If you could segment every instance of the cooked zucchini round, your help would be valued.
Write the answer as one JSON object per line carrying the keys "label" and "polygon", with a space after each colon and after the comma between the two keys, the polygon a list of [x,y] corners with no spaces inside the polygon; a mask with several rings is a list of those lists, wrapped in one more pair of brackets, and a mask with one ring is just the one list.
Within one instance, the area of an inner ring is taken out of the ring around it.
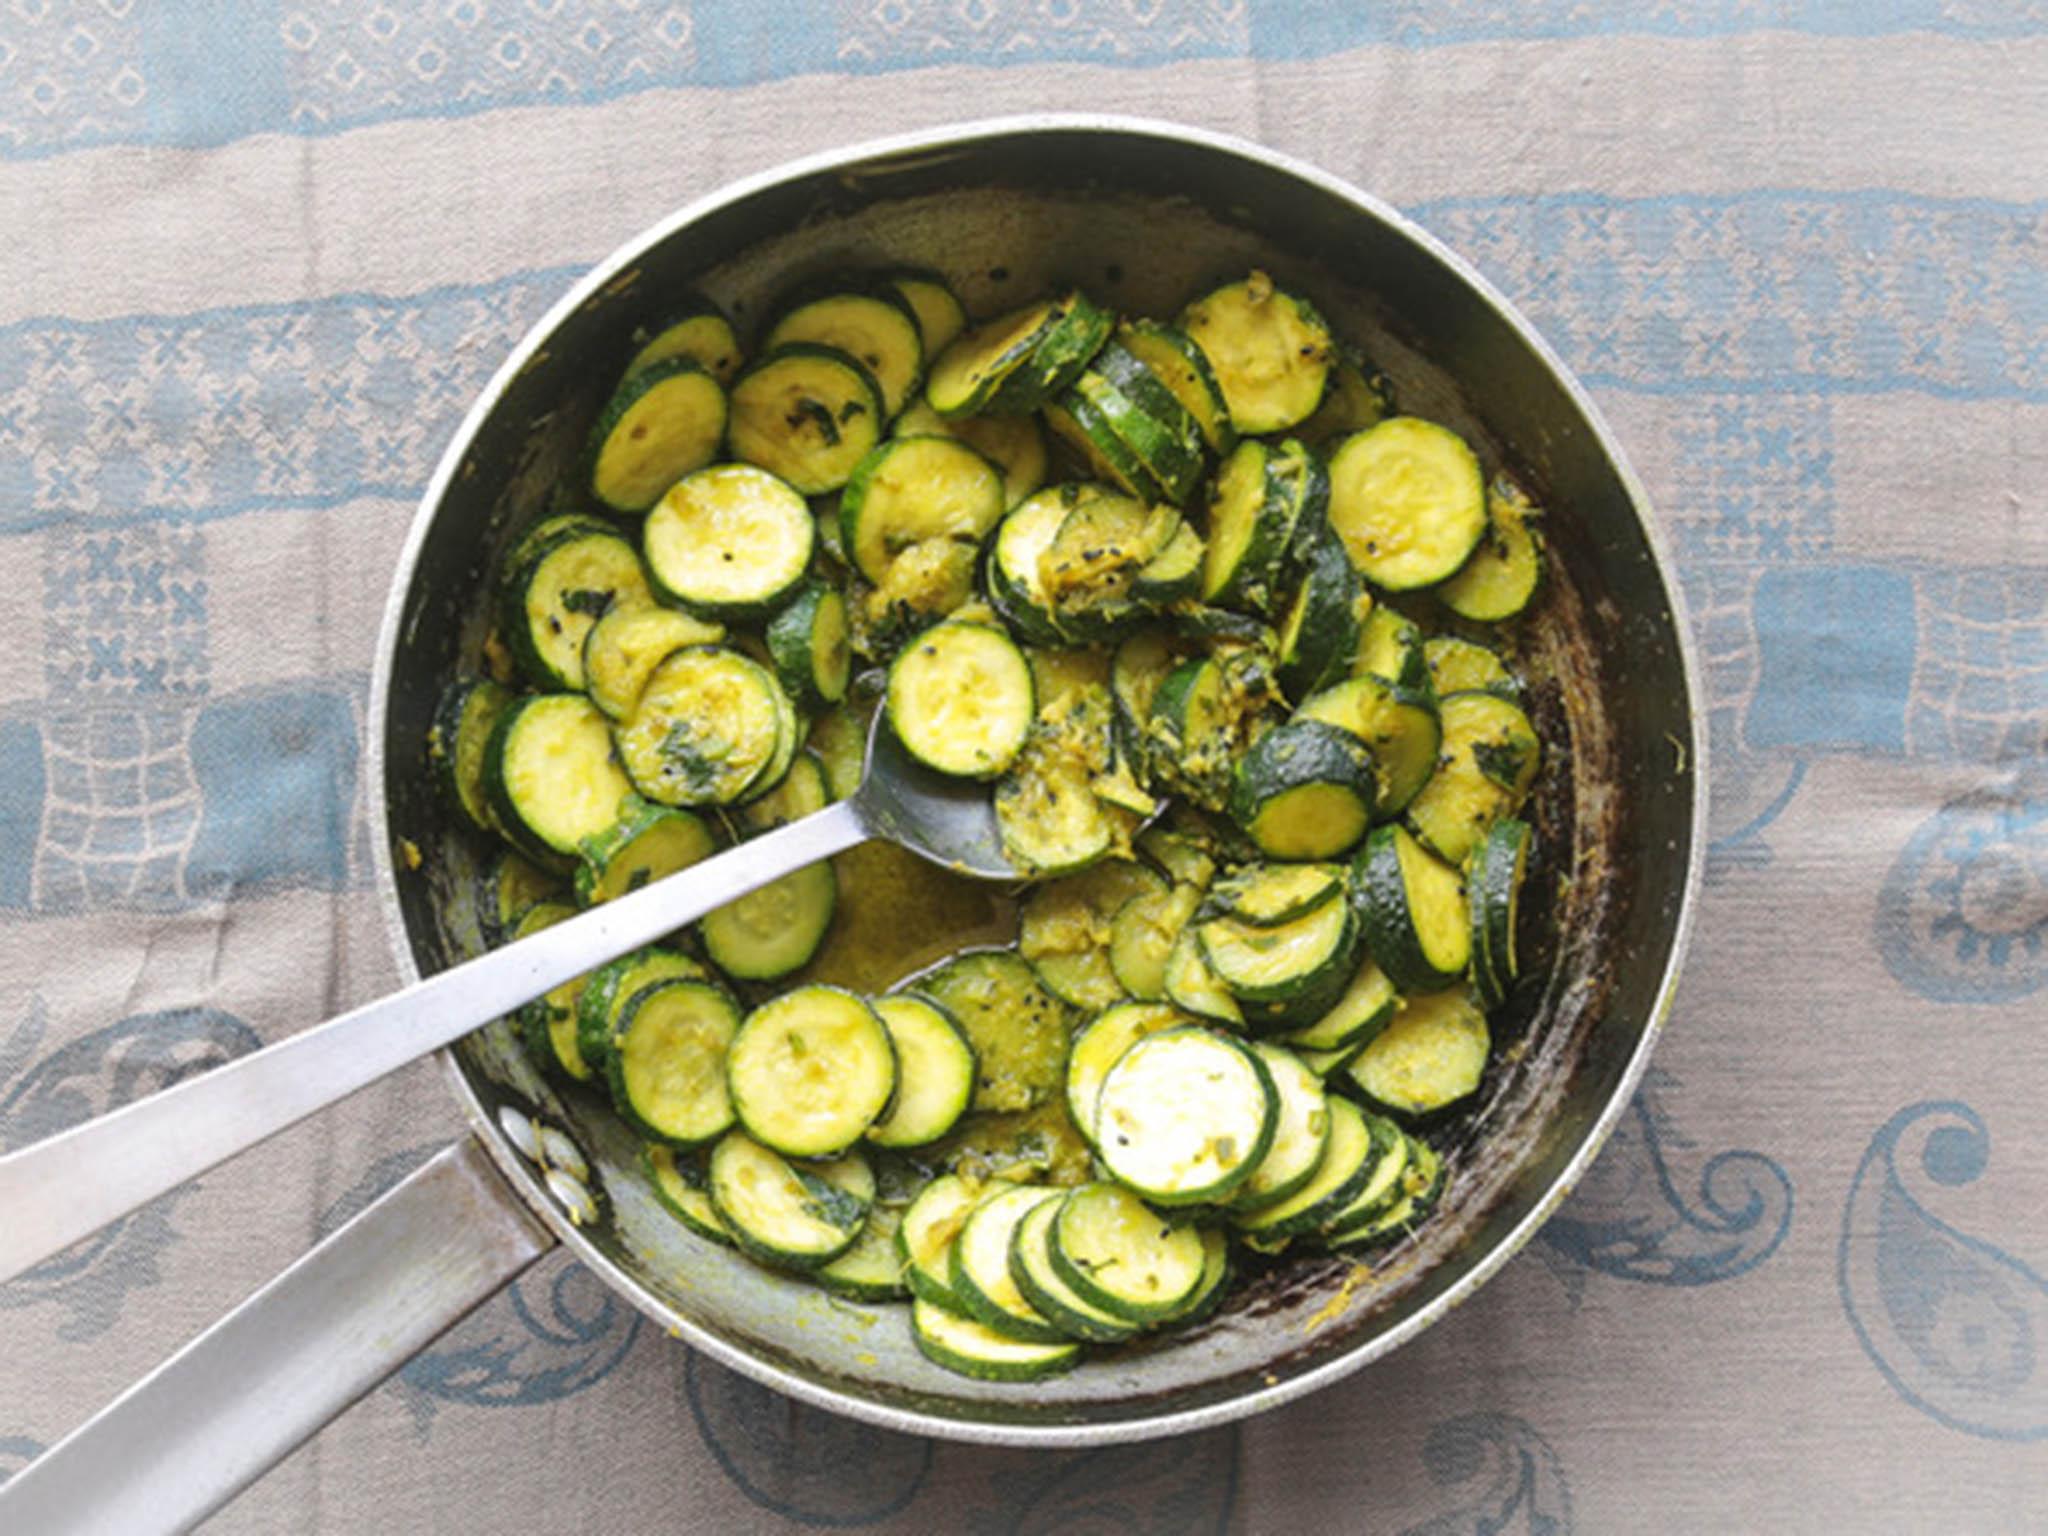
{"label": "cooked zucchini round", "polygon": [[1236,1040],[1204,1028],[1188,1027],[1148,1035],[1128,1049],[1105,1078],[1098,1096],[1095,1143],[1109,1174],[1145,1199],[1168,1205],[1214,1201],[1229,1194],[1250,1175],[1270,1145],[1277,1117],[1276,1093],[1264,1065]]}
{"label": "cooked zucchini round", "polygon": [[1466,884],[1472,924],[1472,977],[1483,1005],[1494,1008],[1504,1003],[1519,973],[1516,945],[1520,894],[1534,835],[1527,823],[1510,817],[1496,821],[1471,857]]}
{"label": "cooked zucchini round", "polygon": [[1481,1084],[1490,1051],[1490,1036],[1485,1016],[1464,986],[1458,985],[1438,992],[1408,998],[1391,1022],[1345,1069],[1347,1078],[1373,1102],[1402,1115],[1429,1115],[1472,1094]]}
{"label": "cooked zucchini round", "polygon": [[1077,1187],[1063,1197],[1049,1233],[1051,1268],[1087,1302],[1129,1322],[1143,1324],[1173,1316],[1185,1306],[1203,1278],[1206,1251],[1200,1231],[1191,1225],[1176,1225],[1152,1210],[1133,1191],[1105,1181]]}
{"label": "cooked zucchini round", "polygon": [[1378,605],[1362,621],[1351,671],[1374,675],[1399,686],[1426,693],[1432,686],[1422,634],[1417,624],[1390,606]]}
{"label": "cooked zucchini round", "polygon": [[1227,916],[1253,927],[1273,927],[1300,919],[1343,894],[1345,888],[1343,867],[1332,863],[1259,863],[1242,866],[1214,884],[1202,903],[1203,917]]}
{"label": "cooked zucchini round", "polygon": [[928,403],[942,416],[953,417],[977,413],[992,406],[1005,381],[1020,371],[1064,317],[1061,305],[1054,301],[1043,301],[1009,311],[962,333],[945,348],[929,369],[925,392]]}
{"label": "cooked zucchini round", "polygon": [[614,762],[611,730],[605,716],[579,693],[529,695],[510,704],[500,715],[485,750],[485,783],[498,826],[544,858],[578,853],[584,841],[611,829],[634,786]]}
{"label": "cooked zucchini round", "polygon": [[1337,726],[1359,739],[1372,753],[1378,785],[1376,816],[1396,816],[1411,802],[1436,770],[1442,737],[1436,702],[1426,693],[1401,686],[1371,674],[1363,674],[1319,692],[1302,703],[1296,718]]}
{"label": "cooked zucchini round", "polygon": [[1429,638],[1424,645],[1425,661],[1434,690],[1441,699],[1455,693],[1478,691],[1493,692],[1513,702],[1521,702],[1521,685],[1498,654],[1484,646],[1458,636],[1440,635]]}
{"label": "cooked zucchini round", "polygon": [[1329,485],[1322,467],[1301,443],[1292,439],[1276,444],[1250,439],[1241,442],[1218,471],[1208,511],[1208,532],[1202,588],[1204,601],[1265,614],[1277,606],[1299,527],[1322,525]]}
{"label": "cooked zucchini round", "polygon": [[677,357],[697,363],[723,386],[730,383],[744,356],[730,321],[715,303],[700,295],[691,295],[660,325],[633,356],[624,374],[629,380],[656,364]]}
{"label": "cooked zucchini round", "polygon": [[1373,611],[1372,601],[1338,542],[1330,536],[1311,538],[1303,552],[1301,580],[1282,612],[1278,629],[1279,653],[1278,679],[1288,696],[1298,702],[1349,674],[1365,618]]}
{"label": "cooked zucchini round", "polygon": [[975,549],[1003,516],[1004,496],[1001,473],[970,445],[951,436],[899,436],[882,444],[862,459],[848,482],[840,502],[841,535],[852,565],[873,584],[888,584],[890,568],[912,549],[930,543],[962,545],[969,570]]}
{"label": "cooked zucchini round", "polygon": [[1231,804],[1232,816],[1261,851],[1274,858],[1294,860],[1327,859],[1343,854],[1365,834],[1377,802],[1377,767],[1371,750],[1351,731],[1306,717],[1283,724],[1264,734],[1237,764]]}
{"label": "cooked zucchini round", "polygon": [[802,589],[766,626],[765,640],[779,678],[793,702],[807,708],[822,708],[843,699],[850,682],[852,658],[847,604],[838,589],[818,581]]}
{"label": "cooked zucchini round", "polygon": [[908,993],[876,999],[872,1006],[887,1030],[897,1062],[897,1088],[886,1113],[869,1127],[866,1138],[877,1145],[895,1148],[924,1146],[947,1134],[967,1110],[974,1092],[977,1064],[975,1054],[960,1026],[947,1011],[929,999]]}
{"label": "cooked zucchini round", "polygon": [[957,1174],[945,1173],[933,1178],[907,1205],[897,1235],[897,1245],[905,1266],[905,1277],[913,1295],[956,1312],[965,1310],[951,1288],[951,1252],[960,1229],[987,1192],[986,1187]]}
{"label": "cooked zucchini round", "polygon": [[1202,898],[1199,886],[1181,884],[1133,897],[1117,910],[1110,925],[1109,963],[1114,980],[1127,996],[1143,1001],[1159,1001],[1166,996],[1166,970],[1175,940],[1186,928]]}
{"label": "cooked zucchini round", "polygon": [[1354,871],[1367,946],[1394,985],[1406,995],[1445,987],[1464,973],[1472,955],[1469,913],[1459,873],[1420,844],[1405,828],[1391,825],[1374,830],[1358,858]]}
{"label": "cooked zucchini round", "polygon": [[838,891],[834,866],[827,860],[788,873],[702,916],[698,925],[708,956],[727,975],[740,980],[769,981],[788,975],[808,964],[823,944],[835,913]]}
{"label": "cooked zucchini round", "polygon": [[880,387],[884,416],[895,416],[922,376],[924,361],[922,334],[916,315],[906,298],[892,284],[874,283],[815,294],[787,307],[771,328],[763,347],[770,351],[792,345],[814,345],[830,348],[857,359]]}
{"label": "cooked zucchini round", "polygon": [[503,589],[500,629],[522,671],[543,689],[580,690],[586,686],[583,654],[586,637],[597,621],[611,610],[649,607],[654,600],[640,558],[630,543],[613,531],[582,530],[548,541],[512,572]]}
{"label": "cooked zucchini round", "polygon": [[1409,823],[1428,846],[1451,864],[1461,864],[1495,821],[1518,808],[1539,767],[1541,744],[1525,714],[1516,704],[1488,691],[1449,696],[1441,703],[1442,745],[1438,769],[1405,809]]}
{"label": "cooked zucchini round", "polygon": [[1009,1262],[1013,1279],[1026,1302],[1066,1337],[1093,1342],[1114,1343],[1134,1336],[1142,1325],[1092,1304],[1057,1272],[1052,1255],[1051,1230],[1063,1203],[1059,1200],[1046,1200],[1035,1206],[1015,1228]]}
{"label": "cooked zucchini round", "polygon": [[[576,1024],[580,1000],[588,978],[579,975],[522,1006],[517,1015],[529,1053],[554,1072],[575,1082],[588,1081],[593,1074],[593,1064],[582,1055]],[[543,902],[529,907],[515,927],[512,940],[524,939],[574,915],[574,909],[561,903]]]}
{"label": "cooked zucchini round", "polygon": [[871,1205],[861,1232],[853,1246],[812,1273],[812,1279],[825,1290],[852,1300],[871,1303],[899,1300],[909,1295],[905,1269],[896,1240],[903,1213],[893,1207],[878,1203]]}
{"label": "cooked zucchini round", "polygon": [[794,1163],[737,1130],[723,1137],[709,1154],[708,1185],[719,1216],[742,1251],[771,1265],[813,1270],[850,1250],[861,1234],[874,1199],[875,1179],[867,1161],[857,1153],[824,1163]]}
{"label": "cooked zucchini round", "polygon": [[1190,1025],[1196,1021],[1174,1007],[1155,1004],[1123,1003],[1100,1012],[1075,1035],[1066,1063],[1065,1102],[1071,1120],[1084,1137],[1093,1142],[1102,1083],[1127,1050],[1139,1040],[1166,1029]]}
{"label": "cooked zucchini round", "polygon": [[723,988],[709,982],[676,978],[646,984],[626,1002],[613,1032],[606,1067],[613,1103],[623,1118],[644,1136],[672,1146],[697,1146],[723,1135],[734,1124],[734,1108],[727,1081],[729,1051],[740,1023],[740,1008]]}
{"label": "cooked zucchini round", "polygon": [[1243,1026],[1244,1016],[1239,1004],[1208,964],[1195,929],[1191,926],[1182,930],[1169,951],[1162,979],[1163,989],[1168,1000],[1191,1014],[1233,1026]]}
{"label": "cooked zucchini round", "polygon": [[1124,995],[1110,964],[1111,920],[1132,897],[1165,891],[1165,881],[1144,866],[1124,860],[1108,860],[1078,874],[1036,885],[1025,899],[1019,913],[1019,951],[1053,994],[1074,1007],[1093,1012],[1109,1006]]}
{"label": "cooked zucchini round", "polygon": [[1462,439],[1447,428],[1413,417],[1392,417],[1343,441],[1329,460],[1329,521],[1355,567],[1371,582],[1390,591],[1426,586],[1450,577],[1469,557],[1487,528],[1484,482],[1478,460]]}
{"label": "cooked zucchini round", "polygon": [[511,690],[488,678],[460,677],[447,685],[437,706],[429,742],[429,755],[448,801],[473,826],[488,833],[497,831],[486,782],[486,760],[490,739],[499,717],[514,700]]}
{"label": "cooked zucchini round", "polygon": [[728,426],[728,400],[719,380],[690,357],[677,356],[653,363],[628,377],[619,387],[594,426],[585,454],[585,477],[590,496],[616,512],[637,513],[647,510],[676,480],[710,463]]}
{"label": "cooked zucchini round", "polygon": [[586,908],[630,893],[704,859],[717,850],[717,839],[709,826],[688,811],[630,800],[615,825],[586,842],[575,875],[576,898]]}
{"label": "cooked zucchini round", "polygon": [[589,973],[577,1001],[576,1028],[579,1053],[594,1072],[608,1070],[614,1034],[625,1007],[644,987],[670,979],[706,980],[710,975],[702,963],[679,950],[652,946],[617,959]]}
{"label": "cooked zucchini round", "polygon": [[1299,425],[1299,436],[1317,448],[1373,426],[1393,414],[1392,386],[1365,355],[1340,343],[1331,367],[1322,400],[1311,417]]}
{"label": "cooked zucchini round", "polygon": [[1368,1117],[1353,1103],[1341,1097],[1326,1098],[1330,1130],[1323,1157],[1310,1179],[1291,1196],[1272,1204],[1248,1211],[1232,1211],[1232,1221],[1250,1240],[1282,1239],[1317,1231],[1326,1221],[1345,1209],[1369,1180],[1377,1164],[1377,1148],[1399,1132],[1377,1117]]}
{"label": "cooked zucchini round", "polygon": [[1002,476],[1005,509],[1015,507],[1044,483],[1048,458],[1043,432],[1036,415],[943,417],[924,399],[912,402],[897,418],[892,429],[897,437],[946,435],[964,443],[996,467]]}
{"label": "cooked zucchini round", "polygon": [[793,756],[793,712],[771,672],[747,656],[722,646],[696,646],[672,653],[653,670],[632,713],[617,730],[618,755],[634,787],[646,798],[670,805],[731,804],[767,782],[785,748]]}
{"label": "cooked zucchini round", "polygon": [[788,990],[751,1011],[741,1025],[728,1054],[727,1069],[734,1107],[744,1129],[764,1145],[792,1157],[829,1157],[854,1145],[885,1109],[896,1087],[896,1063],[888,1032],[872,1008],[863,999],[841,988],[814,984]]}
{"label": "cooked zucchini round", "polygon": [[882,274],[881,280],[891,286],[910,308],[918,326],[923,356],[927,359],[935,359],[966,327],[966,314],[959,300],[941,274],[923,269],[901,269]]}
{"label": "cooked zucchini round", "polygon": [[1265,272],[1254,271],[1244,280],[1220,287],[1188,306],[1178,319],[1181,328],[1210,361],[1237,432],[1248,434],[1282,431],[1309,418],[1320,403],[1337,345],[1325,321],[1308,302],[1277,287]]}
{"label": "cooked zucchini round", "polygon": [[1272,1142],[1263,1158],[1234,1193],[1231,1204],[1238,1209],[1256,1209],[1281,1202],[1305,1187],[1323,1160],[1329,1137],[1329,1110],[1322,1080],[1289,1051],[1261,1040],[1250,1047],[1267,1069],[1276,1091],[1278,1109]]}
{"label": "cooked zucchini round", "polygon": [[721,1246],[733,1247],[733,1238],[712,1201],[705,1173],[694,1158],[680,1158],[672,1147],[651,1143],[643,1147],[642,1162],[658,1203],[693,1233]]}
{"label": "cooked zucchini round", "polygon": [[1028,1343],[1058,1343],[1068,1336],[1037,1311],[1022,1294],[1011,1271],[1010,1256],[1017,1227],[1038,1205],[1061,1200],[1062,1192],[1054,1187],[1016,1185],[994,1193],[977,1205],[962,1226],[953,1247],[949,1277],[950,1289],[968,1315],[994,1332]]}
{"label": "cooked zucchini round", "polygon": [[911,979],[908,985],[942,1005],[963,1029],[980,1064],[972,1108],[976,1111],[1013,1112],[1032,1108],[1055,1097],[1060,1091],[1068,1043],[1068,1015],[1064,1006],[1046,992],[1028,965],[1011,949],[966,951]]}
{"label": "cooked zucchini round", "polygon": [[687,646],[717,644],[725,638],[725,626],[668,607],[612,607],[587,631],[583,653],[585,686],[593,702],[615,721],[630,717],[654,668],[671,653]]}
{"label": "cooked zucchini round", "polygon": [[[741,811],[741,819],[749,829],[758,832],[767,831],[814,813],[834,800],[820,756],[813,749],[799,751],[788,771],[774,789],[747,802]],[[860,769],[857,759],[853,770],[857,778]]]}
{"label": "cooked zucchini round", "polygon": [[1350,978],[1356,950],[1357,928],[1349,901],[1331,900],[1316,906],[1302,916],[1278,924],[1258,926],[1231,917],[1211,918],[1196,929],[1205,960],[1222,985],[1241,1003],[1291,1003],[1328,994],[1339,980]]}
{"label": "cooked zucchini round", "polygon": [[881,437],[886,418],[880,385],[857,359],[833,348],[795,343],[769,352],[746,370],[733,385],[727,444],[737,458],[770,472],[807,497],[839,489]]}
{"label": "cooked zucchini round", "polygon": [[1452,612],[1476,622],[1497,622],[1518,615],[1529,603],[1541,578],[1543,558],[1541,542],[1529,521],[1537,512],[1522,492],[1510,483],[1498,480],[1488,492],[1486,532],[1464,564],[1438,588],[1438,596]]}
{"label": "cooked zucchini round", "polygon": [[704,467],[671,486],[649,514],[643,528],[646,566],[664,597],[695,612],[713,617],[750,618],[769,612],[796,591],[811,563],[816,530],[808,505],[795,489],[765,470],[741,463]]}
{"label": "cooked zucchini round", "polygon": [[1080,1362],[1082,1345],[1073,1339],[1055,1343],[1031,1343],[1001,1334],[972,1319],[919,1296],[912,1304],[912,1331],[918,1350],[934,1363],[957,1374],[991,1382],[1023,1383],[1042,1379],[1072,1369]]}
{"label": "cooked zucchini round", "polygon": [[1284,1036],[1282,1043],[1299,1052],[1329,1052],[1362,1045],[1390,1021],[1401,999],[1379,965],[1368,956],[1362,961],[1337,1001],[1313,1022]]}
{"label": "cooked zucchini round", "polygon": [[951,621],[930,627],[906,646],[890,669],[886,697],[889,724],[906,749],[922,763],[940,773],[969,778],[992,778],[1004,772],[1021,752],[1033,721],[1034,695],[1031,671],[1018,647],[999,629],[985,624]]}

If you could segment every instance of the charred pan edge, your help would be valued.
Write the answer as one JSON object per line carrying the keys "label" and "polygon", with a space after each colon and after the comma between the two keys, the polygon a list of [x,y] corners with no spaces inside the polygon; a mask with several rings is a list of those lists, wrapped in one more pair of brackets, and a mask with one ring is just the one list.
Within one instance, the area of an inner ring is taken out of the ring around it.
{"label": "charred pan edge", "polygon": [[[430,524],[505,389],[544,352],[553,332],[584,303],[630,282],[636,262],[683,227],[783,183],[826,174],[851,187],[909,165],[943,161],[986,141],[1039,133],[1090,133],[1165,141],[1210,151],[1288,175],[1391,229],[1459,278],[1539,358],[1592,430],[1642,528],[1674,634],[1689,702],[1687,739],[1674,743],[1674,778],[1689,781],[1690,837],[1682,853],[1687,867],[1654,1004],[1611,1096],[1547,1191],[1456,1281],[1400,1325],[1312,1369],[1224,1400],[1103,1423],[1024,1424],[968,1420],[873,1402],[819,1383],[725,1340],[655,1298],[561,1214],[503,1136],[452,1050],[441,1053],[443,1068],[477,1135],[511,1186],[586,1265],[683,1339],[721,1361],[791,1396],[883,1427],[968,1442],[1050,1446],[1091,1446],[1188,1432],[1240,1419],[1315,1391],[1401,1345],[1459,1304],[1526,1243],[1571,1189],[1625,1111],[1670,1007],[1691,929],[1706,831],[1706,764],[1698,711],[1699,677],[1683,603],[1642,488],[1590,398],[1526,321],[1467,263],[1391,208],[1322,170],[1240,139],[1143,119],[1087,114],[1043,114],[994,119],[880,140],[792,162],[742,180],[691,205],[639,236],[591,271],[538,321],[499,369],[459,426],[427,489],[398,561],[378,641],[370,704],[369,779],[373,856],[391,950],[403,981],[420,975],[398,895],[385,749],[393,667],[409,621],[407,603]],[[1572,1028],[1557,1031],[1562,1049],[1576,1053],[1598,999],[1585,997],[1571,1003]],[[1433,1241],[1416,1259],[1440,1257],[1443,1249]]]}

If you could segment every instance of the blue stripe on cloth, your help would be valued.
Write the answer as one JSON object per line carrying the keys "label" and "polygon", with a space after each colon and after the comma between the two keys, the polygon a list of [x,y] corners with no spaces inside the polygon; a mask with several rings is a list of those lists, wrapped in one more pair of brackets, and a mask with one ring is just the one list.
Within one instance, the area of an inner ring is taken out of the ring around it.
{"label": "blue stripe on cloth", "polygon": [[1380,43],[1422,48],[1496,40],[1626,36],[1711,37],[1775,30],[1861,38],[1917,32],[1996,40],[2048,31],[2048,0],[1698,0],[1648,7],[1635,0],[1390,0],[1370,6],[1282,0],[1062,0],[706,0],[666,5],[629,0],[558,0],[518,7],[486,0],[404,9],[372,0],[153,0],[146,5],[17,7],[0,42],[0,156],[27,158],[103,144],[209,146],[265,131],[321,135],[377,122],[449,118],[534,103],[593,104],[659,88],[740,86],[810,74],[877,74],[955,62],[1003,66],[1072,61],[1138,68],[1203,57],[1301,59]]}

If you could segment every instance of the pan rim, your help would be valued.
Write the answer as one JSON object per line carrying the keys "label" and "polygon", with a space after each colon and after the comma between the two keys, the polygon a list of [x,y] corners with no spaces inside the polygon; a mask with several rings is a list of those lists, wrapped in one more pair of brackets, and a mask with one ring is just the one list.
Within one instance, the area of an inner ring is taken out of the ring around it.
{"label": "pan rim", "polygon": [[1316,166],[1244,138],[1149,117],[1093,113],[1031,113],[979,119],[874,139],[776,164],[698,198],[626,240],[567,290],[525,333],[473,401],[443,453],[416,509],[394,569],[376,644],[366,725],[371,857],[386,939],[403,985],[420,979],[397,890],[397,857],[386,794],[386,727],[391,685],[411,589],[428,532],[480,429],[509,385],[566,319],[677,230],[779,185],[876,161],[962,149],[984,140],[1039,133],[1096,133],[1162,140],[1228,155],[1303,182],[1387,226],[1446,268],[1512,329],[1579,411],[1620,484],[1643,535],[1673,630],[1689,705],[1683,763],[1691,767],[1691,823],[1671,940],[1647,1019],[1611,1094],[1543,1195],[1456,1281],[1401,1322],[1296,1375],[1225,1400],[1095,1423],[1029,1424],[943,1415],[871,1400],[798,1375],[718,1336],[660,1299],[598,1248],[547,1195],[542,1183],[490,1115],[451,1046],[436,1053],[451,1090],[488,1155],[509,1186],[572,1254],[645,1315],[722,1364],[804,1403],[880,1427],[962,1443],[1047,1448],[1081,1448],[1135,1442],[1213,1428],[1268,1411],[1329,1386],[1407,1343],[1469,1298],[1531,1240],[1580,1180],[1626,1112],[1670,1013],[1693,930],[1707,842],[1708,778],[1699,663],[1683,593],[1645,490],[1594,400],[1532,324],[1467,261],[1380,198]]}

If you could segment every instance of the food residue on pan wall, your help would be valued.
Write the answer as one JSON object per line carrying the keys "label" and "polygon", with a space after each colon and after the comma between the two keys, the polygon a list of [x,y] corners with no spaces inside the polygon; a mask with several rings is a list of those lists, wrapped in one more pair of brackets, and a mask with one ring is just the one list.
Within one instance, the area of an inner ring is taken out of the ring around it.
{"label": "food residue on pan wall", "polygon": [[1338,1320],[1347,1311],[1356,1292],[1374,1277],[1374,1273],[1370,1266],[1360,1263],[1353,1265],[1346,1274],[1337,1291],[1324,1306],[1305,1321],[1301,1332],[1308,1334],[1331,1322]]}

